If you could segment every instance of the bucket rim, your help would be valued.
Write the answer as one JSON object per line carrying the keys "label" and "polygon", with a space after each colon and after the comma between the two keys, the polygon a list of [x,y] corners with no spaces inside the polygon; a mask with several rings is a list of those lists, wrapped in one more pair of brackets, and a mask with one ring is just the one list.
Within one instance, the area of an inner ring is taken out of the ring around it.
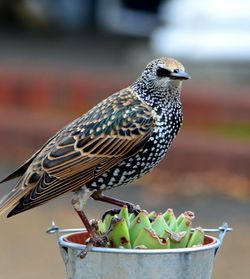
{"label": "bucket rim", "polygon": [[[209,250],[217,249],[221,246],[221,241],[217,238],[213,236],[209,235],[204,235],[206,236],[213,239],[213,243],[197,247],[184,248],[162,249],[130,249],[114,248],[96,247],[92,247],[90,251],[89,252],[107,253],[126,254],[172,254],[187,253],[191,253]],[[75,250],[84,250],[87,246],[83,244],[79,244],[65,240],[68,236],[76,234],[85,232],[86,230],[79,229],[79,230],[76,229],[74,233],[71,233],[63,235],[58,238],[58,242],[61,247],[74,249]]]}

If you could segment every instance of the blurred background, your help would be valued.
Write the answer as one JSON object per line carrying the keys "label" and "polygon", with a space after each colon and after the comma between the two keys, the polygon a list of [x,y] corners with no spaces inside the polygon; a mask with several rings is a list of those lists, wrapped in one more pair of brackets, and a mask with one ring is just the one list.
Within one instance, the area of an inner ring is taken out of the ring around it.
{"label": "blurred background", "polygon": [[[89,109],[99,101],[133,82],[150,60],[162,56],[172,56],[182,61],[193,80],[184,83],[182,97],[184,112],[184,124],[167,157],[154,171],[130,186],[112,191],[111,195],[140,204],[145,209],[163,211],[171,206],[177,213],[191,209],[197,214],[194,226],[217,227],[225,220],[235,230],[227,236],[215,264],[213,278],[250,278],[249,260],[250,256],[249,232],[250,228],[250,70],[250,2],[246,0],[231,1],[221,0],[200,1],[192,0],[181,1],[151,0],[53,0],[0,0],[0,178],[4,177],[27,159],[50,137],[59,129]],[[59,254],[55,238],[44,233],[54,219],[59,227],[82,227],[81,223],[72,209],[69,194],[45,205],[9,219],[1,215],[0,226],[0,278],[65,278],[64,266]],[[91,218],[100,218],[107,206],[91,200],[86,207],[86,213]],[[6,194],[15,182],[0,185],[0,195]]]}

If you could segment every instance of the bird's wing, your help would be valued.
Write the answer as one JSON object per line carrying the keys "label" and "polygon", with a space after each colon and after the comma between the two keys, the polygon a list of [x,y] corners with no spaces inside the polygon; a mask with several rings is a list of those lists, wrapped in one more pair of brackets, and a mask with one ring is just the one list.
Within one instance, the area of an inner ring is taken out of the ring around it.
{"label": "bird's wing", "polygon": [[[30,181],[25,183],[24,196],[19,195],[15,198],[22,198],[19,203],[9,215],[10,216],[43,203],[66,192],[75,190],[87,183],[95,179],[124,159],[139,151],[149,138],[155,127],[156,116],[153,110],[137,99],[133,93],[128,90],[124,90],[124,92],[114,95],[99,104],[82,117],[73,122],[67,129],[70,129],[70,133],[64,138],[62,133],[55,141],[53,148],[44,157],[41,163],[43,171],[42,176],[36,175],[35,171],[31,174],[27,171]],[[27,188],[31,189],[27,191]]]}

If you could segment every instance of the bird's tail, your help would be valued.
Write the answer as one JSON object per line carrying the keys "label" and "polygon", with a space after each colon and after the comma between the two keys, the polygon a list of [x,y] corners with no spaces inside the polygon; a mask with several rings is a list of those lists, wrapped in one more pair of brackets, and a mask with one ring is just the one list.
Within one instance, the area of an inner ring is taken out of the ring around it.
{"label": "bird's tail", "polygon": [[0,201],[0,216],[10,209],[17,205],[20,199],[25,193],[26,191],[23,190],[23,187],[20,187],[23,182],[23,178],[21,178],[18,182],[17,184],[7,195],[3,196],[1,200]]}
{"label": "bird's tail", "polygon": [[31,159],[34,159],[32,158],[28,160],[22,165],[17,169],[2,180],[1,179],[0,184],[16,178],[22,176],[23,176],[23,175],[26,171],[31,163]]}
{"label": "bird's tail", "polygon": [[13,194],[11,191],[10,193],[4,196],[3,197],[0,201],[0,215],[4,214],[7,211],[16,205],[17,201],[15,203],[15,196],[17,195],[13,195]]}
{"label": "bird's tail", "polygon": [[0,184],[16,178],[19,177],[21,177],[17,183],[17,185],[13,188],[11,192],[4,196],[0,200],[0,215],[1,215],[17,204],[20,198],[21,193],[23,194],[24,192],[22,187],[20,187],[24,180],[23,176],[28,168],[32,161],[34,156],[33,156],[17,169],[9,175],[2,180],[1,179]]}

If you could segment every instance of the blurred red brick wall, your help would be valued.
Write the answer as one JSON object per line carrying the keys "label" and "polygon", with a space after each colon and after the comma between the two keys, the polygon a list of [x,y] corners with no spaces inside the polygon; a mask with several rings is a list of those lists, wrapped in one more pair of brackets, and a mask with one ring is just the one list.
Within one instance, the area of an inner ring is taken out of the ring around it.
{"label": "blurred red brick wall", "polygon": [[[72,71],[68,73],[64,71],[47,71],[33,69],[25,70],[18,68],[0,68],[0,154],[2,161],[22,161],[28,157],[59,129],[86,111],[93,105],[115,91],[129,84],[129,77],[115,73],[97,73]],[[241,89],[236,92],[230,92],[226,89],[198,88],[185,87],[182,99],[184,107],[184,126],[168,156],[167,164],[168,170],[179,171],[227,170],[249,177],[250,153],[249,142],[235,142],[231,140],[222,139],[203,133],[208,126],[220,123],[250,120],[250,99],[247,89]]]}

